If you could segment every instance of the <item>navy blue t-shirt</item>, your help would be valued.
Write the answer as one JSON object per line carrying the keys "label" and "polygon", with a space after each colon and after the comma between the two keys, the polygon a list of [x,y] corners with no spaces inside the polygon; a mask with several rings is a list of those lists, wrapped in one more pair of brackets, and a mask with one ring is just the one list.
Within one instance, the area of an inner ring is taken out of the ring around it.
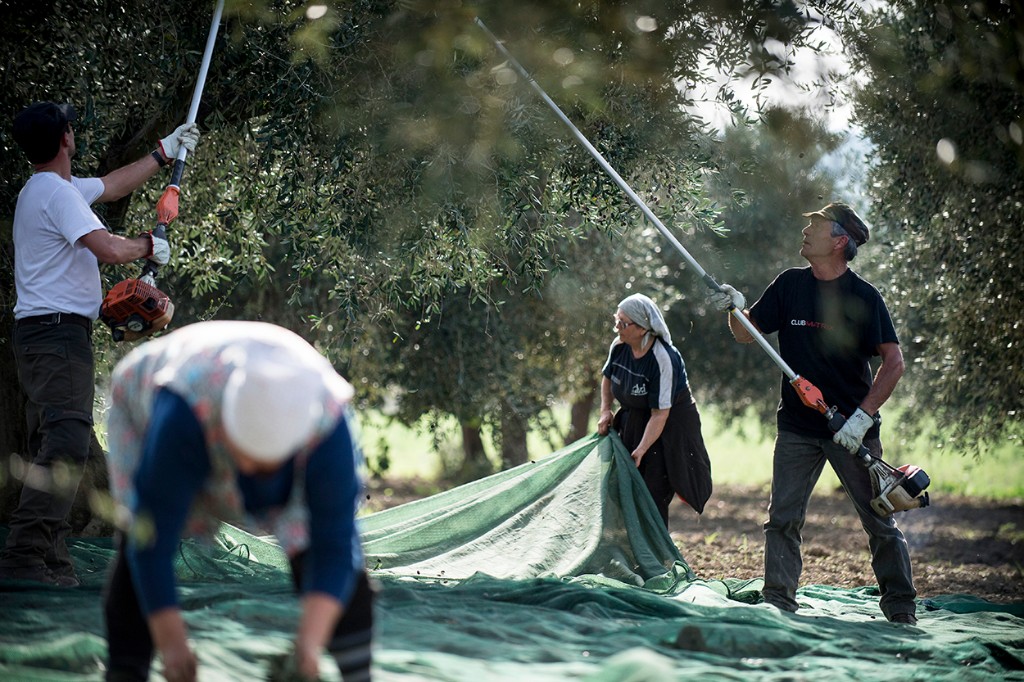
{"label": "navy blue t-shirt", "polygon": [[651,348],[641,358],[633,358],[631,347],[617,338],[611,345],[608,358],[601,374],[611,380],[614,399],[625,409],[669,409],[683,392],[690,394],[682,355],[675,347],[656,337]]}
{"label": "navy blue t-shirt", "polygon": [[[890,314],[879,292],[851,269],[832,281],[815,279],[810,267],[787,269],[772,282],[761,297],[750,309],[750,317],[764,334],[778,332],[779,354],[793,370],[816,386],[830,406],[838,406],[840,412],[847,417],[855,411],[872,386],[870,359],[878,354],[878,344],[899,342]],[[777,419],[780,430],[820,437],[832,437],[824,416],[803,404],[785,374],[782,379],[781,400]],[[878,427],[872,427],[865,437],[878,437]]]}

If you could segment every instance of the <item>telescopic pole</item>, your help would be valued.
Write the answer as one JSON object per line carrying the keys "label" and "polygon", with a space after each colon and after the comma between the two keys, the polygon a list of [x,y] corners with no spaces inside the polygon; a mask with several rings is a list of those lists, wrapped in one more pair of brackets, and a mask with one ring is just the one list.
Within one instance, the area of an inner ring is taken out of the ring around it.
{"label": "telescopic pole", "polygon": [[[201,63],[186,122],[193,124],[196,120],[200,103],[208,72],[223,10],[224,0],[218,0],[212,18],[207,41]],[[183,162],[187,154],[187,148],[181,145],[176,158],[175,175],[178,170],[178,161]],[[180,180],[180,176],[176,179]]]}
{"label": "telescopic pole", "polygon": [[[486,26],[478,16],[474,22],[490,39],[498,50],[511,65],[569,129],[582,146],[588,151],[601,167],[640,209],[647,218],[678,251],[709,288],[715,291],[723,291],[718,283],[706,272],[647,205],[590,142],[507,49],[502,43]],[[792,382],[800,378],[788,365],[744,314],[742,310],[733,307],[729,311],[743,326],[760,346],[782,370]]]}
{"label": "telescopic pole", "polygon": [[[185,166],[185,161],[188,151],[184,145],[180,145],[175,160],[170,180],[156,206],[157,224],[152,234],[166,239],[166,227],[178,216],[180,186]],[[224,0],[217,0],[209,31],[207,40],[191,102],[186,123],[195,123],[223,11]],[[142,278],[152,284],[159,267],[155,262],[147,261],[143,269]]]}

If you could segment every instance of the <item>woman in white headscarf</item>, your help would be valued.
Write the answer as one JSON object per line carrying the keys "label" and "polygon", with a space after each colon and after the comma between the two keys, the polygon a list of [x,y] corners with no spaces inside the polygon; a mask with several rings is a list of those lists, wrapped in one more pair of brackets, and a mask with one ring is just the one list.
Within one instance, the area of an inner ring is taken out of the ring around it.
{"label": "woman in white headscarf", "polygon": [[[615,427],[636,464],[667,527],[669,505],[675,493],[698,513],[702,512],[712,490],[710,462],[701,432],[700,416],[690,390],[682,356],[674,346],[661,312],[650,298],[642,294],[634,294],[621,301],[614,316],[617,335],[610,348],[608,358],[602,370],[601,403],[598,431],[602,436]],[[613,415],[613,400],[619,401],[620,409]]]}

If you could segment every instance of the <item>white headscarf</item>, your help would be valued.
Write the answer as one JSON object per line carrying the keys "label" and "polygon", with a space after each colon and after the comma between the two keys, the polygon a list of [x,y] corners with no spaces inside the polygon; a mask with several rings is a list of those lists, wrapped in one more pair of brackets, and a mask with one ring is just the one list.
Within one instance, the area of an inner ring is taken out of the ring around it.
{"label": "white headscarf", "polygon": [[661,337],[668,345],[672,343],[670,333],[660,310],[654,302],[647,296],[639,293],[627,297],[618,304],[618,308],[631,320],[647,330],[642,343],[642,348],[646,349],[653,340],[653,337]]}
{"label": "white headscarf", "polygon": [[322,396],[325,373],[304,365],[282,349],[256,346],[247,350],[244,361],[232,371],[226,383],[223,396],[222,417],[226,434],[246,454],[256,460],[276,464],[291,456],[314,436],[322,416]]}

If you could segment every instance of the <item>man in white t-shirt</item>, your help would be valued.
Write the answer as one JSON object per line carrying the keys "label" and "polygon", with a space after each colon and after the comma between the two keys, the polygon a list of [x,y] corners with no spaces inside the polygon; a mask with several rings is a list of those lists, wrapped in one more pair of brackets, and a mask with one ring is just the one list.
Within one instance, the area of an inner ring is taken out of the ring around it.
{"label": "man in white t-shirt", "polygon": [[195,123],[181,125],[150,154],[101,178],[78,178],[71,175],[71,160],[76,151],[74,130],[75,110],[71,105],[40,101],[22,110],[14,119],[13,136],[35,169],[18,196],[13,225],[16,293],[14,344],[19,381],[27,397],[28,453],[20,502],[10,519],[7,543],[0,555],[0,580],[27,580],[68,587],[79,585],[64,540],[69,528],[66,520],[89,452],[94,392],[94,363],[91,331],[102,301],[99,262],[117,264],[147,258],[159,265],[167,264],[170,254],[167,241],[147,233],[131,239],[110,233],[90,208],[91,203],[116,201],[136,189],[176,156],[181,146],[193,152],[200,134]]}

